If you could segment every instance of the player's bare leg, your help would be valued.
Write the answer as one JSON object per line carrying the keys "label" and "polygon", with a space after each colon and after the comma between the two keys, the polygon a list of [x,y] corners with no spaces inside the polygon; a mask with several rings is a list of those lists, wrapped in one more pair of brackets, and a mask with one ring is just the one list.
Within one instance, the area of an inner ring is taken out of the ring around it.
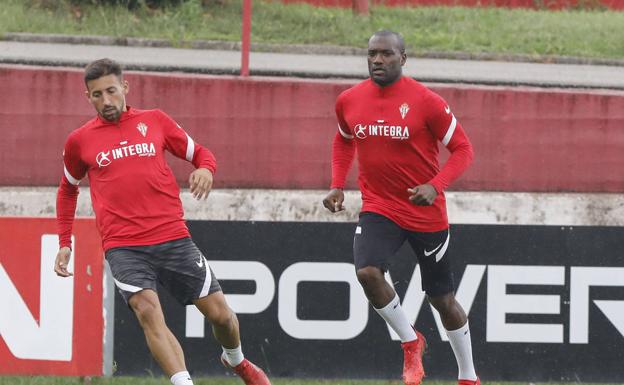
{"label": "player's bare leg", "polygon": [[448,294],[431,298],[430,296],[429,301],[440,314],[441,321],[446,330],[452,348],[456,358],[459,372],[458,375],[459,385],[479,385],[480,381],[475,371],[472,355],[470,331],[467,317],[461,305],[457,302],[453,292]]}
{"label": "player's bare leg", "polygon": [[384,274],[378,267],[369,266],[357,270],[357,277],[368,299],[372,306],[378,309],[382,308],[389,304],[396,295],[394,290],[384,278]]}
{"label": "player's bare leg", "polygon": [[455,330],[465,325],[467,321],[467,317],[461,305],[457,302],[453,293],[448,293],[448,294],[436,297],[428,297],[429,301],[432,305],[440,314],[442,323],[446,330]]}
{"label": "player's bare leg", "polygon": [[214,336],[223,348],[223,353],[221,357],[221,361],[225,366],[230,368],[243,379],[246,385],[270,385],[270,381],[263,371],[244,357],[241,348],[239,326],[238,320],[236,315],[229,307],[222,292],[218,291],[209,295],[193,301],[195,305],[208,320],[212,326]]}
{"label": "player's bare leg", "polygon": [[213,333],[218,342],[224,347],[231,349],[240,346],[239,324],[236,314],[229,308],[221,291],[217,291],[205,297],[192,301],[196,306],[212,325]]}
{"label": "player's bare leg", "polygon": [[176,373],[186,371],[184,358],[182,349],[178,341],[167,326],[165,322],[163,313],[157,293],[150,289],[146,289],[138,292],[131,296],[128,302],[136,315],[139,322],[144,332],[148,346],[152,355],[163,371],[167,376],[171,376]]}
{"label": "player's bare leg", "polygon": [[420,384],[425,374],[422,364],[422,357],[426,346],[426,342],[424,336],[413,328],[401,307],[400,300],[398,296],[392,287],[385,279],[383,271],[377,267],[369,266],[357,270],[356,274],[370,303],[381,317],[385,320],[401,339],[404,353],[403,382],[408,385],[416,385]]}

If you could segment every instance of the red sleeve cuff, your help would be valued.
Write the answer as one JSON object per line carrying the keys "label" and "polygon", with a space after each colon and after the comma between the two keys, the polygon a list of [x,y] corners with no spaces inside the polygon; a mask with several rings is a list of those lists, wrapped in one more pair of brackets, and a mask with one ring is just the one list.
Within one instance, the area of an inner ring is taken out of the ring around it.
{"label": "red sleeve cuff", "polygon": [[430,182],[429,180],[428,184],[432,185],[438,194],[442,194],[444,190],[444,185],[434,178]]}
{"label": "red sleeve cuff", "polygon": [[211,151],[203,147],[199,147],[201,148],[197,151],[193,160],[193,165],[197,168],[204,168],[209,170],[214,175],[217,169],[216,159]]}

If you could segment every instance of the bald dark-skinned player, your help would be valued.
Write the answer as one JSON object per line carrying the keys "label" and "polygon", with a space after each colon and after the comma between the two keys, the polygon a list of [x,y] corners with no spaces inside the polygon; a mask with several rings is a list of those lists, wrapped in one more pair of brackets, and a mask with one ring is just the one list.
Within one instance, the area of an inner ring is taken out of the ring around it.
{"label": "bald dark-skinned player", "polygon": [[[426,346],[425,337],[411,325],[401,306],[400,298],[384,277],[394,255],[405,241],[409,243],[418,261],[422,279],[422,287],[429,301],[439,313],[457,361],[459,385],[481,385],[473,364],[469,325],[466,314],[455,298],[455,287],[450,266],[450,235],[445,202],[444,190],[467,169],[473,158],[472,145],[446,102],[438,95],[413,79],[402,75],[402,68],[406,61],[405,46],[401,35],[391,31],[379,31],[370,38],[368,46],[368,65],[370,78],[341,93],[336,102],[338,129],[333,143],[331,189],[323,201],[324,206],[333,213],[343,210],[345,180],[357,149],[359,172],[358,180],[363,202],[353,245],[356,274],[370,303],[400,338],[404,354],[403,380],[406,385],[419,385],[425,374],[421,359]],[[438,162],[438,141],[452,154],[441,169]]]}

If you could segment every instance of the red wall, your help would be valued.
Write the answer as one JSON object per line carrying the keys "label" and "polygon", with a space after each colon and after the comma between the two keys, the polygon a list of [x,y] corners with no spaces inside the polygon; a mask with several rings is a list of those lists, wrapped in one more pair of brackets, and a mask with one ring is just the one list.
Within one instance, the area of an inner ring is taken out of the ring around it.
{"label": "red wall", "polygon": [[[624,0],[369,0],[369,4],[374,5],[397,6],[454,6],[485,7],[492,6],[514,8],[545,8],[553,10],[559,9],[590,8],[600,8],[604,7],[616,10],[624,10]],[[308,3],[317,6],[352,7],[354,0],[280,0],[284,3]]]}
{"label": "red wall", "polygon": [[[127,77],[131,85],[128,103],[140,108],[161,108],[177,119],[196,141],[205,145],[215,153],[219,164],[215,187],[305,188],[326,189],[330,178],[330,146],[336,127],[333,109],[336,96],[354,81],[323,81],[282,78],[243,78],[224,76],[173,74],[129,73]],[[449,103],[474,144],[476,156],[473,166],[453,187],[458,190],[624,192],[624,174],[619,171],[624,163],[624,92],[604,91],[565,91],[519,88],[442,85],[432,85]],[[3,101],[0,105],[0,185],[13,186],[56,185],[62,174],[61,156],[64,140],[68,133],[93,115],[92,109],[86,100],[80,70],[38,67],[0,66],[0,82],[4,85]],[[190,167],[182,161],[172,160],[174,169],[185,187]]]}

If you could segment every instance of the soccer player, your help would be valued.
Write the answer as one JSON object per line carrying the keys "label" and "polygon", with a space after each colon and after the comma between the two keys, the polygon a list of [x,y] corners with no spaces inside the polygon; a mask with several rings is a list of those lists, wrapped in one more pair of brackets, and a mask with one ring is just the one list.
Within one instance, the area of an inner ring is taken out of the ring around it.
{"label": "soccer player", "polygon": [[[403,381],[408,385],[418,385],[425,375],[421,360],[427,343],[422,334],[413,328],[401,307],[400,300],[393,288],[384,278],[392,256],[407,239],[418,260],[422,277],[423,287],[429,301],[439,312],[457,360],[459,385],[476,385],[480,383],[474,369],[468,320],[464,311],[453,295],[455,289],[449,261],[449,227],[445,204],[444,190],[467,168],[473,157],[472,145],[447,104],[441,97],[411,78],[402,76],[402,67],[406,61],[404,41],[400,34],[386,30],[375,33],[370,39],[368,46],[368,66],[370,78],[341,93],[336,102],[338,129],[333,143],[331,189],[323,201],[324,206],[333,213],[343,210],[345,180],[356,151],[359,165],[359,183],[363,204],[354,238],[354,258],[357,276],[370,303],[400,338],[404,352]],[[439,141],[452,153],[441,170],[437,161]]]}
{"label": "soccer player", "polygon": [[71,236],[80,180],[88,175],[92,203],[105,254],[119,292],[135,314],[144,332],[147,344],[154,358],[174,385],[193,385],[186,367],[181,346],[166,324],[157,291],[157,280],[183,305],[194,304],[212,325],[214,336],[223,348],[221,362],[239,375],[247,385],[271,385],[265,373],[242,355],[237,316],[229,307],[207,260],[191,239],[183,217],[183,209],[179,196],[180,190],[165,158],[165,150],[192,163],[196,169],[189,175],[190,191],[196,199],[206,199],[211,189],[217,162],[211,152],[194,141],[171,117],[159,110],[141,110],[128,106],[125,99],[129,89],[119,64],[109,59],[101,59],[88,64],[84,74],[86,96],[97,112],[96,116],[68,136],[63,153],[64,171],[57,194],[57,217],[60,246],[54,269],[58,276],[67,277],[73,274],[67,270],[71,252]]}

